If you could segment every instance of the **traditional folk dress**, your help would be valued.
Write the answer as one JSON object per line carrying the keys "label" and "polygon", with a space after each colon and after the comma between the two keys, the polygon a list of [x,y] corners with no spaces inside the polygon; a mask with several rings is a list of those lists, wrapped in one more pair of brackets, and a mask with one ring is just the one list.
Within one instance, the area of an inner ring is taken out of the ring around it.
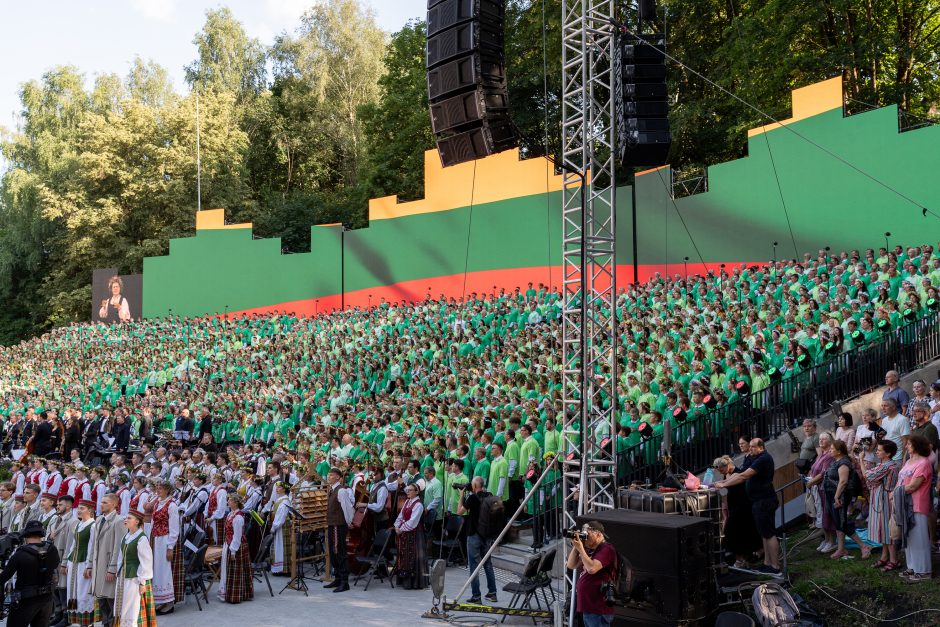
{"label": "traditional folk dress", "polygon": [[211,491],[206,507],[205,514],[207,529],[207,534],[212,540],[215,545],[222,545],[225,520],[225,511],[227,507],[227,491],[219,485]]}
{"label": "traditional folk dress", "polygon": [[94,532],[94,519],[78,522],[73,535],[72,547],[67,557],[67,620],[69,624],[77,624],[83,627],[87,627],[93,624],[95,620],[95,599],[92,593],[93,578],[84,578],[85,571],[92,568],[92,560],[95,537]]}
{"label": "traditional folk dress", "polygon": [[245,534],[245,514],[241,511],[233,511],[228,514],[225,520],[224,543],[222,547],[221,568],[218,596],[220,600],[235,604],[253,599],[253,576],[249,553],[249,548]]}
{"label": "traditional folk dress", "polygon": [[[179,544],[180,535],[178,507],[171,497],[165,500],[158,500],[154,508],[151,536],[151,545],[153,552],[153,570],[152,585],[154,602],[158,605],[184,601],[184,573],[182,548]],[[173,550],[173,560],[167,560],[166,555],[168,548]]]}
{"label": "traditional folk dress", "polygon": [[[151,580],[153,573],[153,557],[152,550],[142,529],[127,535],[122,540],[118,565],[119,576],[117,582],[115,602],[116,623],[114,627],[157,627]],[[140,592],[140,585],[146,586],[143,596]]]}
{"label": "traditional folk dress", "polygon": [[414,497],[406,502],[395,522],[395,528],[400,530],[397,536],[398,553],[395,573],[398,577],[401,584],[414,589],[422,589],[428,586],[428,576],[426,570],[427,559],[422,522],[423,506],[418,497]]}
{"label": "traditional folk dress", "polygon": [[273,558],[271,568],[271,573],[285,573],[290,572],[290,562],[292,555],[292,539],[291,528],[287,525],[288,519],[290,498],[287,494],[280,497],[273,503],[272,512],[273,519],[272,528],[275,538],[272,545]]}

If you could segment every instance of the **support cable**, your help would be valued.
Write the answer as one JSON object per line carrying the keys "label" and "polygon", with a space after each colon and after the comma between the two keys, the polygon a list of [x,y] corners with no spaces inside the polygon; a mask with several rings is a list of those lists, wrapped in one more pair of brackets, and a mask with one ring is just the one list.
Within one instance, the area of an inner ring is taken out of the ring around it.
{"label": "support cable", "polygon": [[[798,137],[871,181],[921,210],[923,216],[931,215],[940,220],[940,214],[932,210],[844,158],[794,129],[791,124],[784,124],[763,110],[747,101],[698,72],[667,52],[664,52],[664,56],[684,69],[747,107],[777,125]],[[621,26],[626,32],[641,40],[641,44],[647,42],[641,37],[625,26]]]}

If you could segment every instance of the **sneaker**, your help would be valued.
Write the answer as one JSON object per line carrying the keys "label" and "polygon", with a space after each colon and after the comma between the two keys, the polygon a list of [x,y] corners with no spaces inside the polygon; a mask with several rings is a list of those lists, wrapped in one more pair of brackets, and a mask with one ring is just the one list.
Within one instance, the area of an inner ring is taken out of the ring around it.
{"label": "sneaker", "polygon": [[914,574],[914,571],[911,569],[904,569],[899,573],[899,577],[903,579],[909,577],[909,576]]}
{"label": "sneaker", "polygon": [[827,552],[828,548],[831,546],[829,542],[825,540],[823,540],[823,541],[815,550],[822,553]]}
{"label": "sneaker", "polygon": [[774,577],[778,577],[782,575],[781,570],[765,564],[759,566],[754,570],[762,574],[769,575]]}
{"label": "sneaker", "polygon": [[823,549],[820,551],[823,553],[830,553],[834,551],[838,548],[838,545],[834,543],[827,543]]}
{"label": "sneaker", "polygon": [[910,584],[914,584],[930,580],[932,576],[928,573],[918,574],[919,573],[914,573],[904,578],[905,583]]}
{"label": "sneaker", "polygon": [[482,604],[482,599],[479,597],[472,597],[468,599],[467,599],[466,603],[469,604],[478,605]]}
{"label": "sneaker", "polygon": [[488,601],[494,603],[498,601],[496,593],[487,593],[484,598]]}

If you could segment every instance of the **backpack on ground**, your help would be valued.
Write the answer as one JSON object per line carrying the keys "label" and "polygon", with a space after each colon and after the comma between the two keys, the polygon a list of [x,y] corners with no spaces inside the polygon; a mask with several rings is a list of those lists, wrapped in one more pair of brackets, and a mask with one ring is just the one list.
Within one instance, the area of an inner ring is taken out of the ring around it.
{"label": "backpack on ground", "polygon": [[477,532],[482,538],[495,539],[503,529],[506,521],[504,504],[501,498],[487,492],[481,492],[477,495],[480,500],[480,506],[479,517],[477,525]]}

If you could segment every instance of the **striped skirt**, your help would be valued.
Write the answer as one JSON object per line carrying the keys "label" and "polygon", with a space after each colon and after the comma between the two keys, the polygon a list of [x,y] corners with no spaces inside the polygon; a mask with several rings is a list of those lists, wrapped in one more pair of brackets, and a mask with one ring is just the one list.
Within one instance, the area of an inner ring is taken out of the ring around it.
{"label": "striped skirt", "polygon": [[248,544],[243,539],[238,550],[234,554],[229,552],[229,545],[223,545],[223,551],[218,592],[218,598],[222,601],[235,604],[254,599],[252,567],[250,561]]}
{"label": "striped skirt", "polygon": [[157,627],[157,623],[151,582],[147,581],[144,594],[140,593],[139,586],[132,580],[126,580],[122,578],[118,580],[114,609],[115,614],[114,627]]}

